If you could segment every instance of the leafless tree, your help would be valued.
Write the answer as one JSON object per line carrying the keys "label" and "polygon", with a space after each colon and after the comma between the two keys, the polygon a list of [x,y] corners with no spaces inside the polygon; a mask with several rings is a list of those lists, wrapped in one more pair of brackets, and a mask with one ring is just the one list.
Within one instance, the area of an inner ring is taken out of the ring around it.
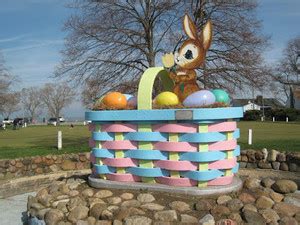
{"label": "leafless tree", "polygon": [[8,93],[5,93],[7,94],[3,95],[4,102],[1,106],[0,112],[4,118],[10,118],[11,114],[19,110],[20,108],[19,104],[20,100],[20,93],[18,92],[12,92]]}
{"label": "leafless tree", "polygon": [[59,123],[59,119],[62,109],[70,104],[71,104],[74,99],[75,92],[73,90],[67,83],[64,82],[59,84],[51,83],[45,84],[45,85],[41,90],[41,99],[47,108],[50,115],[51,116],[57,118],[57,122]]}
{"label": "leafless tree", "polygon": [[274,74],[274,79],[280,84],[279,88],[280,87],[282,91],[290,101],[289,104],[291,108],[294,108],[294,96],[293,87],[298,86],[300,86],[300,36],[298,36],[289,41],[286,47],[283,52],[283,56],[278,63],[278,64],[273,74]]}
{"label": "leafless tree", "polygon": [[[98,90],[98,94],[117,89],[123,83],[136,83],[143,71],[150,66],[155,66],[160,59],[161,53],[173,51],[176,44],[181,38],[182,30],[181,17],[187,12],[192,16],[200,31],[207,20],[211,19],[213,23],[213,44],[207,56],[207,62],[198,72],[198,80],[202,82],[205,87],[218,87],[225,88],[231,91],[244,85],[262,85],[267,71],[260,53],[266,48],[267,38],[261,34],[261,24],[255,15],[256,1],[194,0],[183,1],[151,0],[106,1],[102,0],[74,0],[72,7],[76,9],[76,13],[69,18],[65,25],[65,29],[69,32],[63,54],[63,61],[57,70],[56,77],[67,77],[71,80],[87,83],[85,95],[90,90]],[[95,88],[91,88],[91,84],[95,85]]]}
{"label": "leafless tree", "polygon": [[23,88],[21,92],[21,101],[24,111],[31,117],[32,121],[34,121],[40,112],[39,110],[40,110],[43,104],[41,97],[41,92],[40,88],[36,87],[31,87],[27,88]]}

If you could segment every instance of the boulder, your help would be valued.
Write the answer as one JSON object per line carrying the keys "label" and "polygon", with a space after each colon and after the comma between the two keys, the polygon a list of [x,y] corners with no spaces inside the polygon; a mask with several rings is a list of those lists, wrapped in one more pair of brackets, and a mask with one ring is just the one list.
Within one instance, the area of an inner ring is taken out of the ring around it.
{"label": "boulder", "polygon": [[246,209],[243,213],[243,217],[244,219],[247,223],[247,225],[266,225],[266,222],[262,215],[259,214],[259,213],[247,210]]}
{"label": "boulder", "polygon": [[150,218],[143,216],[130,216],[132,217],[125,218],[125,225],[150,225],[152,224],[152,220]]}
{"label": "boulder", "polygon": [[63,220],[64,216],[63,212],[59,211],[61,210],[56,209],[52,209],[48,211],[47,211],[45,215],[45,218],[44,219],[47,225],[55,225],[61,220]]}
{"label": "boulder", "polygon": [[75,207],[72,211],[71,210],[68,216],[68,220],[74,223],[79,220],[84,219],[88,217],[89,208],[88,208],[85,206],[79,206]]}
{"label": "boulder", "polygon": [[280,193],[284,194],[291,193],[295,192],[298,188],[296,183],[294,181],[290,180],[278,180],[272,185],[272,189],[277,192]]}
{"label": "boulder", "polygon": [[215,221],[214,217],[210,214],[205,215],[203,218],[202,217],[199,221],[199,225],[215,225]]}
{"label": "boulder", "polygon": [[274,201],[271,199],[265,196],[263,196],[259,197],[256,201],[256,207],[259,209],[263,209],[272,208],[273,204],[274,206]]}
{"label": "boulder", "polygon": [[161,221],[170,222],[177,221],[177,214],[175,210],[167,210],[163,211],[160,211],[155,213],[154,216],[155,219]]}
{"label": "boulder", "polygon": [[189,204],[186,203],[182,201],[174,201],[169,204],[169,205],[171,209],[181,212],[183,212],[191,210]]}
{"label": "boulder", "polygon": [[143,194],[139,194],[137,197],[137,200],[142,203],[149,203],[155,201],[155,199],[153,195],[148,193],[141,193]]}
{"label": "boulder", "polygon": [[217,203],[221,205],[221,204],[225,204],[229,201],[232,200],[232,197],[228,195],[222,195],[218,197],[217,202]]}

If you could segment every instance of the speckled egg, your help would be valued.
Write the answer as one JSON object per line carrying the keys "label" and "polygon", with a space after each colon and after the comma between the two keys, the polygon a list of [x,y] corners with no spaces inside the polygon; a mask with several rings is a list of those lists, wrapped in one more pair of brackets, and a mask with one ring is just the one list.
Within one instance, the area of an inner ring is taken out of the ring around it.
{"label": "speckled egg", "polygon": [[102,101],[105,106],[111,109],[122,109],[126,108],[127,104],[127,101],[126,96],[119,92],[112,92],[105,95],[105,96]]}
{"label": "speckled egg", "polygon": [[199,107],[214,104],[215,102],[215,97],[213,93],[207,90],[202,90],[195,92],[190,95],[183,101],[183,105],[186,107]]}
{"label": "speckled egg", "polygon": [[177,95],[172,92],[163,92],[159,94],[155,99],[155,104],[159,105],[160,106],[170,106],[179,104],[179,100],[177,96]]}

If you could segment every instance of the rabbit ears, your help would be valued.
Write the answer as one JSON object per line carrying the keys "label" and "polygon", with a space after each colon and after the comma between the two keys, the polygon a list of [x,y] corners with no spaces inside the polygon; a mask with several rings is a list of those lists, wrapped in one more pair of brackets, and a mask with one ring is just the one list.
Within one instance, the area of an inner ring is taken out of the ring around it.
{"label": "rabbit ears", "polygon": [[206,50],[210,47],[212,39],[212,24],[210,20],[206,23],[202,31],[198,37],[197,30],[197,29],[195,25],[188,15],[187,14],[184,16],[183,23],[183,27],[185,32],[188,36],[190,38],[194,40],[199,40],[202,44],[204,49]]}

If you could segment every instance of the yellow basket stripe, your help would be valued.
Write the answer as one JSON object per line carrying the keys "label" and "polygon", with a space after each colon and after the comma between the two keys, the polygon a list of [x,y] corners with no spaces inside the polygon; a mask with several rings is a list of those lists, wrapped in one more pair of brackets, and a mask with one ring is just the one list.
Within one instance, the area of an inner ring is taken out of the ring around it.
{"label": "yellow basket stripe", "polygon": [[[198,127],[198,132],[201,133],[207,133],[208,131],[208,125],[206,124],[200,124]],[[199,163],[198,170],[200,171],[204,171],[208,170],[208,163]],[[199,152],[207,152],[208,150],[208,144],[199,144]],[[207,183],[208,184],[206,181],[198,181],[198,187],[207,187]]]}
{"label": "yellow basket stripe", "polygon": [[[176,152],[169,152],[169,160],[178,161],[179,159],[179,154]],[[178,142],[179,138],[178,139],[178,134],[176,133],[169,133],[169,141],[176,142]],[[175,177],[179,178],[180,176],[180,175],[179,171],[170,171],[170,175],[171,177]]]}
{"label": "yellow basket stripe", "polygon": [[[228,150],[226,154],[227,154],[227,159],[229,159],[233,158],[233,150]],[[226,134],[227,140],[232,140],[233,138],[233,132],[229,132]],[[231,169],[227,169],[226,171],[225,169],[225,176],[230,176],[232,175],[232,171]]]}

